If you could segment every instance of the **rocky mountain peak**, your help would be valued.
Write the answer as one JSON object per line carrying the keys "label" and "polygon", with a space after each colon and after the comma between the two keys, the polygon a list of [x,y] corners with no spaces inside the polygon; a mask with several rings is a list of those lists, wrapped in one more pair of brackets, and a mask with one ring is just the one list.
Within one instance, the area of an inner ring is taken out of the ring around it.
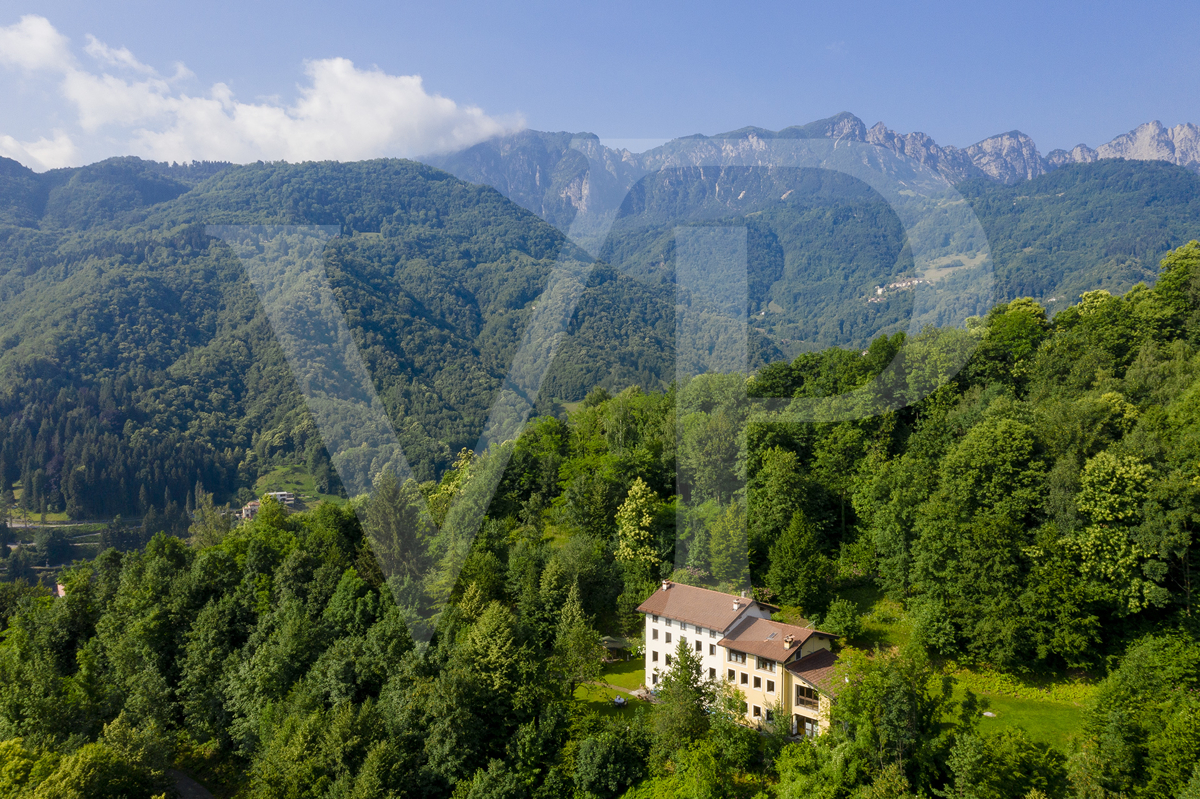
{"label": "rocky mountain peak", "polygon": [[1046,163],[1039,153],[1035,144],[1029,136],[1016,130],[990,137],[966,148],[964,152],[974,165],[991,178],[1009,185],[1036,177],[1048,171]]}
{"label": "rocky mountain peak", "polygon": [[867,128],[864,122],[856,116],[848,112],[843,112],[833,117],[814,123],[814,126],[805,126],[806,130],[816,126],[820,126],[821,133],[810,137],[815,138],[820,137],[865,142],[867,134]]}
{"label": "rocky mountain peak", "polygon": [[1031,137],[1017,130],[995,135],[964,148],[941,145],[923,132],[899,133],[880,122],[868,128],[860,118],[846,111],[821,120],[776,131],[755,126],[710,136],[698,134],[684,138],[695,145],[691,152],[666,145],[639,154],[607,148],[595,134],[549,133],[529,130],[486,142],[456,153],[427,160],[465,180],[492,185],[513,200],[565,230],[579,209],[586,208],[598,194],[617,199],[650,170],[693,165],[705,157],[736,156],[752,163],[764,140],[826,138],[870,143],[915,160],[938,173],[950,184],[973,178],[984,178],[1010,185],[1032,179],[1063,166],[1112,158],[1167,161],[1200,172],[1200,127],[1185,123],[1168,128],[1158,121],[1147,123],[1094,149],[1082,143],[1069,150],[1056,149],[1043,158]]}
{"label": "rocky mountain peak", "polygon": [[1156,120],[1141,125],[1131,131],[1093,149],[1083,144],[1078,145],[1070,151],[1056,150],[1048,155],[1047,161],[1053,167],[1074,163],[1090,163],[1099,159],[1120,158],[1131,160],[1162,160],[1200,172],[1200,127],[1190,123],[1180,124],[1169,128]]}

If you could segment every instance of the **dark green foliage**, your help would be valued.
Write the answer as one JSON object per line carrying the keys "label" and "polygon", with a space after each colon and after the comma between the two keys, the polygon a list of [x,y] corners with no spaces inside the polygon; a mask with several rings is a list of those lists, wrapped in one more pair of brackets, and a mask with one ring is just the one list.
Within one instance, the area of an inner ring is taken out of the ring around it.
{"label": "dark green foliage", "polygon": [[1064,795],[1067,788],[1065,758],[1062,753],[1031,741],[1020,728],[981,738],[971,734],[960,736],[947,759],[947,765],[953,774],[952,789],[945,795],[952,797],[987,799],[1024,799],[1035,790],[1048,797]]}
{"label": "dark green foliage", "polygon": [[[102,555],[51,574],[66,596],[33,587],[45,562],[70,560],[72,544],[52,528],[3,557],[0,599],[0,747],[50,791],[149,793],[172,754],[207,756],[242,778],[239,796],[402,796],[735,795],[769,776],[779,796],[1064,796],[1068,784],[1079,795],[1186,796],[1200,752],[1194,624],[1200,502],[1200,373],[1196,243],[1169,255],[1159,287],[1094,293],[1050,319],[1037,303],[1014,299],[960,329],[877,337],[867,349],[832,349],[764,367],[748,385],[739,375],[709,375],[664,387],[663,344],[670,332],[670,289],[642,289],[600,266],[551,380],[559,398],[586,398],[573,413],[538,417],[519,437],[475,458],[469,451],[562,239],[489,191],[407,163],[265,165],[217,170],[204,182],[136,161],[55,176],[53,186],[11,168],[8,245],[0,259],[0,305],[34,309],[1,331],[0,466],[6,495],[21,487],[14,513],[126,514],[101,532]],[[609,722],[582,713],[571,692],[598,674],[599,634],[640,630],[635,607],[671,573],[684,580],[752,586],[848,637],[861,620],[840,589],[875,579],[916,622],[912,649],[845,656],[831,731],[816,744],[787,744],[780,719],[761,737],[737,725],[686,646],[676,650],[656,708]],[[383,476],[355,512],[326,503],[296,515],[267,500],[254,521],[226,530],[209,491],[229,499],[279,464],[299,463],[335,491],[331,461],[231,253],[190,226],[198,214],[208,221],[267,220],[340,224],[325,267],[352,312],[348,320],[392,416],[422,483]],[[1111,668],[1071,762],[1017,732],[980,736],[972,696],[957,704],[926,651],[1021,672]],[[818,399],[861,389],[910,402],[848,421],[801,423],[753,415],[749,396]],[[468,548],[441,528],[456,498],[511,454],[479,533]],[[637,539],[639,560],[617,558],[623,534]],[[123,215],[110,230],[96,210],[119,205]],[[837,209],[812,207],[810,220],[837,222]],[[966,369],[939,373],[967,351]],[[434,624],[422,618],[448,597]]]}
{"label": "dark green foliage", "polygon": [[766,583],[785,603],[800,607],[803,612],[819,615],[825,612],[833,568],[828,558],[822,551],[815,526],[798,511],[784,532],[771,548],[769,556],[770,568],[766,576]]}
{"label": "dark green foliage", "polygon": [[862,632],[862,620],[855,604],[847,599],[837,599],[832,602],[824,615],[820,617],[819,628],[844,638],[855,638]]}
{"label": "dark green foliage", "polygon": [[[461,448],[474,444],[536,300],[565,242],[562,235],[489,189],[471,186],[429,167],[401,161],[177,169],[132,159],[115,159],[85,168],[35,175],[14,166],[0,194],[13,208],[0,230],[0,375],[0,486],[28,481],[19,512],[65,511],[73,517],[135,517],[194,501],[197,483],[223,504],[280,464],[304,464],[322,491],[340,490],[322,442],[243,269],[229,248],[204,234],[205,224],[272,223],[339,225],[343,233],[328,245],[325,268],[410,463],[423,480],[442,472]],[[579,399],[597,384],[659,386],[670,371],[671,302],[663,291],[648,291],[602,266],[593,271],[541,403],[549,409],[552,397]],[[155,521],[150,534],[173,526]]]}
{"label": "dark green foliage", "polygon": [[608,799],[618,796],[644,776],[646,769],[647,742],[643,731],[615,726],[581,741],[576,758],[575,782],[581,790],[592,796]]}
{"label": "dark green foliage", "polygon": [[1103,288],[1119,294],[1139,281],[1153,281],[1158,263],[1172,247],[1197,237],[1200,208],[1200,176],[1184,168],[1153,161],[1102,160],[1092,164],[1067,166],[1026,182],[1007,187],[983,179],[958,184],[957,190],[970,202],[987,235],[995,267],[998,299],[1059,297],[1062,302],[1054,310],[1074,302],[1083,291]]}
{"label": "dark green foliage", "polygon": [[714,686],[703,677],[700,659],[682,639],[675,650],[673,661],[661,680],[659,688],[660,700],[651,719],[655,739],[656,757],[660,762],[675,756],[681,749],[704,735],[710,727],[706,709],[714,699]]}
{"label": "dark green foliage", "polygon": [[1183,795],[1200,751],[1199,721],[1200,715],[1200,650],[1192,636],[1176,634],[1147,637],[1131,647],[1119,665],[1101,685],[1090,711],[1082,751],[1072,762],[1072,781],[1079,785],[1140,797]]}

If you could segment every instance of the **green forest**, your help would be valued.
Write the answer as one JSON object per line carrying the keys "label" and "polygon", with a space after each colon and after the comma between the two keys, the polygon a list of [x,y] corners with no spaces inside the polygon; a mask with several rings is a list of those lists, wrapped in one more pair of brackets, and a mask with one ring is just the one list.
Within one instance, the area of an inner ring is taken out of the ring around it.
{"label": "green forest", "polygon": [[[324,495],[340,492],[326,452],[253,288],[233,251],[205,233],[205,224],[272,223],[332,225],[342,230],[326,252],[326,273],[349,313],[346,320],[375,381],[375,389],[397,425],[400,442],[419,476],[428,480],[449,467],[460,448],[474,445],[531,311],[566,240],[557,231],[494,192],[413,162],[385,160],[347,164],[262,164],[234,168],[194,165],[197,175],[128,157],[58,173],[1,175],[0,223],[0,484],[21,486],[18,510],[23,517],[60,512],[73,519],[141,518],[151,511],[172,517],[194,508],[197,484],[224,502],[250,500],[257,477],[285,464],[304,464]],[[559,362],[547,379],[546,398],[580,399],[595,385],[660,387],[669,368],[673,299],[598,265],[580,302]]]}
{"label": "green forest", "polygon": [[[534,305],[567,241],[555,228],[496,193],[415,162],[385,159],[355,163],[169,165],[117,157],[94,165],[36,174],[10,159],[0,159],[0,489],[21,520],[117,522],[116,539],[145,542],[158,526],[180,533],[200,491],[239,505],[254,497],[259,481],[285,468],[303,468],[315,496],[341,494],[337,476],[246,273],[229,248],[206,234],[205,224],[269,223],[330,225],[341,231],[326,253],[326,271],[414,471],[422,481],[442,475],[462,448],[474,446]],[[1117,293],[1155,277],[1155,264],[1171,245],[1200,236],[1199,177],[1169,163],[1106,161],[1060,169],[1018,186],[960,183],[991,242],[998,300],[1042,296],[1051,315],[1097,287]],[[864,292],[911,265],[895,215],[861,185],[809,172],[798,175],[797,193],[753,216],[731,220],[748,228],[752,365],[756,368],[803,350],[848,344],[864,347],[878,334],[898,331],[911,306],[904,291],[868,306]],[[633,207],[619,223],[592,275],[537,402],[540,414],[558,414],[599,386],[616,393],[632,385],[660,393],[674,380],[675,291],[670,268],[672,225],[641,228]],[[641,190],[662,207],[706,212],[708,184],[696,177],[686,203],[652,182]],[[8,563],[9,575],[32,574],[23,555]],[[761,175],[741,177],[751,189]]]}
{"label": "green forest", "polygon": [[[1194,589],[1200,552],[1200,241],[1170,251],[1152,288],[1138,284],[1122,295],[1092,290],[1052,317],[1032,299],[1012,299],[965,327],[878,338],[864,350],[832,348],[764,366],[753,378],[706,374],[681,385],[594,389],[570,412],[543,412],[519,438],[478,455],[460,451],[445,472],[401,483],[385,472],[372,495],[292,514],[268,499],[255,519],[232,527],[205,488],[193,488],[187,529],[62,569],[63,597],[22,579],[3,584],[0,596],[0,796],[153,796],[170,792],[174,767],[200,778],[219,796],[258,797],[976,797],[1014,798],[1200,797],[1200,646]],[[798,741],[769,722],[759,731],[738,724],[736,691],[703,679],[698,661],[681,646],[654,702],[616,710],[592,692],[618,678],[601,660],[601,635],[629,635],[641,628],[636,608],[662,578],[724,587],[749,582],[758,598],[839,637],[839,686],[828,732]],[[1050,735],[1032,723],[997,726],[1002,697],[979,690],[981,674],[1078,695],[1070,732]],[[810,401],[855,391],[912,399],[903,407],[852,421],[798,422],[755,410],[758,396]],[[504,473],[460,570],[448,508],[499,467]],[[969,351],[966,367],[950,376],[938,370]]]}

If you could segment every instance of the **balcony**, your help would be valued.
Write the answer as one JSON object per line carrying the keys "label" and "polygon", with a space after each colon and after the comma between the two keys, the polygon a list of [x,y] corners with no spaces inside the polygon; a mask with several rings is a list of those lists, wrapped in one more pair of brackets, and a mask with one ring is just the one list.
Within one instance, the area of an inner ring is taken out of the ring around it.
{"label": "balcony", "polygon": [[815,710],[819,710],[819,699],[815,697],[800,696],[796,696],[795,701],[795,706],[798,707],[811,709]]}

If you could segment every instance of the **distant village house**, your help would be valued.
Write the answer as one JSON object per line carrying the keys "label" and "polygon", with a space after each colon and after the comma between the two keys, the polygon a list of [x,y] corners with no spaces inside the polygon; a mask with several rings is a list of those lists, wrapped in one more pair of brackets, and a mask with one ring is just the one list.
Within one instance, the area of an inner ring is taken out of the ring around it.
{"label": "distant village house", "polygon": [[[291,508],[295,502],[295,497],[293,493],[282,491],[264,493],[264,498],[269,497],[278,502],[286,508]],[[252,500],[243,507],[239,515],[241,519],[246,520],[253,519],[258,513],[261,508],[261,504],[260,500]]]}

